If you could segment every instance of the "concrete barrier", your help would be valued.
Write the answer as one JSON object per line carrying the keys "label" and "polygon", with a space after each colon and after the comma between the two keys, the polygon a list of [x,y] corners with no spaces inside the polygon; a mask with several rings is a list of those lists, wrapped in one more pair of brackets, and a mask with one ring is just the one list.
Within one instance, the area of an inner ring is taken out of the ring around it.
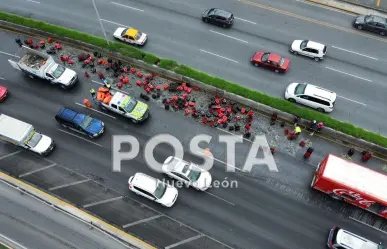
{"label": "concrete barrier", "polygon": [[[226,92],[223,90],[203,83],[185,76],[179,75],[174,72],[161,68],[156,65],[151,65],[139,60],[122,56],[118,53],[109,51],[90,44],[64,37],[60,37],[50,33],[35,29],[11,23],[4,21],[0,21],[0,27],[20,33],[32,36],[51,37],[64,43],[69,45],[89,52],[94,51],[98,51],[105,54],[109,57],[123,61],[125,61],[135,66],[146,70],[155,72],[161,76],[174,81],[181,82],[186,82],[198,87],[207,92],[220,94],[232,101],[237,102],[257,110],[261,113],[266,115],[270,115],[274,112],[278,112],[278,118],[291,123],[293,122],[294,116],[276,109],[240,96],[235,94]],[[332,140],[355,147],[359,150],[364,150],[371,151],[380,157],[385,158],[387,157],[387,148],[369,142],[332,129],[326,126],[320,133],[322,135]],[[302,120],[301,124],[308,127],[311,122],[307,120]]]}

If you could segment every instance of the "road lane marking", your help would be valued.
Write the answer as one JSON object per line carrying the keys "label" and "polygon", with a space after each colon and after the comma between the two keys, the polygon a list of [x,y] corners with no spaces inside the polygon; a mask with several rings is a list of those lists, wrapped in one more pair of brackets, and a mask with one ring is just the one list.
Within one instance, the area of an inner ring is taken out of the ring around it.
{"label": "road lane marking", "polygon": [[256,25],[257,23],[244,19],[236,17],[233,18],[246,22]]}
{"label": "road lane marking", "polygon": [[358,31],[331,24],[326,22],[319,21],[315,19],[310,18],[298,15],[294,13],[275,8],[260,4],[248,1],[249,0],[239,0],[237,1],[243,3],[263,9],[271,11],[277,13],[285,15],[299,19],[323,26],[332,28],[350,33],[361,36],[369,38],[387,43],[387,39],[380,38],[376,36],[372,35],[368,35],[367,33],[362,33]]}
{"label": "road lane marking", "polygon": [[86,180],[82,180],[66,184],[62,185],[61,185],[47,189],[50,191],[59,189],[72,186],[84,183],[90,181],[90,179],[84,179]]}
{"label": "road lane marking", "polygon": [[332,7],[323,6],[318,4],[313,3],[304,1],[305,0],[294,0],[300,3],[307,4],[313,6],[318,7],[329,10],[336,12],[345,14],[353,16],[358,16],[355,14],[351,13],[336,9],[335,9]]}
{"label": "road lane marking", "polygon": [[239,62],[223,56],[218,55],[214,53],[206,51],[207,50],[199,49],[201,51],[205,53],[207,53],[218,57],[221,58],[231,61],[235,63],[239,63]]}
{"label": "road lane marking", "polygon": [[337,96],[344,99],[345,99],[349,101],[351,101],[364,106],[368,106],[367,105],[361,102],[356,101],[342,96],[338,95]]}
{"label": "road lane marking", "polygon": [[127,27],[127,25],[125,25],[111,21],[103,19],[99,19],[102,21],[110,23],[116,25],[124,27]]}
{"label": "road lane marking", "polygon": [[118,196],[120,197],[116,197],[100,201],[94,202],[89,204],[83,205],[83,208],[86,208],[94,206],[101,204],[102,204],[114,201],[123,199],[123,196]]}
{"label": "road lane marking", "polygon": [[122,228],[126,228],[131,226],[143,223],[159,218],[165,216],[163,215],[157,215],[147,218],[137,221],[127,224],[123,225]]}
{"label": "road lane marking", "polygon": [[[21,248],[22,249],[28,249],[17,242],[9,238],[2,234],[0,234],[0,238],[1,237],[5,240],[10,242],[15,245]],[[7,183],[6,183],[7,185],[11,186],[13,185],[11,185]],[[11,248],[9,247],[7,246],[7,248]]]}
{"label": "road lane marking", "polygon": [[233,168],[238,170],[241,171],[242,171],[242,170],[233,165],[231,165],[214,157],[211,157],[207,155],[206,154],[199,151],[198,153],[199,153],[209,158],[211,158],[216,161],[226,165]]}
{"label": "road lane marking", "polygon": [[62,132],[73,136],[88,142],[98,146],[100,147],[104,147],[103,146],[97,143],[93,142],[89,140],[76,135],[69,132],[65,131],[61,129],[56,129]]}
{"label": "road lane marking", "polygon": [[226,37],[236,40],[246,43],[249,43],[246,41],[232,36],[226,35],[222,33],[211,30],[209,30],[210,32],[218,34],[223,36]]}
{"label": "road lane marking", "polygon": [[235,204],[220,197],[214,194],[210,193],[206,191],[203,192],[207,194],[208,194],[216,198],[229,204],[233,206],[235,206]]}
{"label": "road lane marking", "polygon": [[58,164],[54,163],[52,164],[47,166],[34,170],[27,172],[23,174],[19,175],[19,178],[21,178],[35,173],[48,169],[57,165]]}
{"label": "road lane marking", "polygon": [[144,12],[144,10],[143,10],[129,6],[114,2],[110,2],[113,4],[123,7],[128,8],[142,12]]}
{"label": "road lane marking", "polygon": [[40,4],[40,2],[32,0],[26,0],[26,1],[34,3]]}
{"label": "road lane marking", "polygon": [[18,58],[21,58],[19,56],[11,54],[6,52],[0,51],[1,54],[3,54],[11,56]]}
{"label": "road lane marking", "polygon": [[352,51],[341,48],[340,47],[332,46],[332,48],[333,48],[344,51],[355,54],[361,56],[371,59],[375,60],[379,60],[377,58],[369,56],[362,54]]}
{"label": "road lane marking", "polygon": [[10,153],[1,157],[0,156],[0,160],[4,159],[9,157],[20,153],[21,152],[23,151],[15,151],[17,152]]}
{"label": "road lane marking", "polygon": [[116,119],[116,117],[110,115],[97,110],[93,108],[88,108],[83,105],[83,104],[75,102],[75,104],[83,107],[87,109],[92,110],[96,112],[104,115],[109,117],[113,119]]}
{"label": "road lane marking", "polygon": [[332,68],[328,67],[324,67],[327,69],[341,73],[346,75],[351,76],[355,78],[356,78],[366,81],[371,82],[373,81],[365,78],[364,78],[351,74]]}
{"label": "road lane marking", "polygon": [[192,241],[200,238],[204,236],[203,234],[199,234],[199,235],[189,238],[173,244],[165,247],[165,249],[170,249],[181,245]]}

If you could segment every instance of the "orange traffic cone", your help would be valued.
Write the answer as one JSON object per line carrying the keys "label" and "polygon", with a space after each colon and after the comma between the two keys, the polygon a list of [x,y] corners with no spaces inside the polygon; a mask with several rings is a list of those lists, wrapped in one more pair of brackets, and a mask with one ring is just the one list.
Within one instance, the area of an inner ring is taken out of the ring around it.
{"label": "orange traffic cone", "polygon": [[86,97],[83,101],[84,104],[86,108],[91,108],[92,106],[92,105],[88,99]]}

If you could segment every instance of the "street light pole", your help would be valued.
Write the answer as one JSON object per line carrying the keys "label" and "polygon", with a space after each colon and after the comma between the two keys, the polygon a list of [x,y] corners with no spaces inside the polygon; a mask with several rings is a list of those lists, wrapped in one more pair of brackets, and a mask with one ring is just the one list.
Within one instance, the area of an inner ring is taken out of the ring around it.
{"label": "street light pole", "polygon": [[105,30],[102,22],[98,11],[95,3],[95,0],[92,0],[93,5],[99,21],[103,32],[104,34],[105,39],[108,45],[110,44],[106,34],[106,31]]}

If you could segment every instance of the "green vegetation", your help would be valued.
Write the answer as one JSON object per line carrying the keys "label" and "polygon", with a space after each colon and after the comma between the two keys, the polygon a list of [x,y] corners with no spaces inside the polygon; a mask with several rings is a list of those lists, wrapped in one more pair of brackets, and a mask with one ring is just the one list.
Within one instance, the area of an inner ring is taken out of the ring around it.
{"label": "green vegetation", "polygon": [[299,116],[305,119],[322,121],[327,126],[347,134],[382,146],[387,148],[387,138],[380,135],[355,126],[349,123],[341,122],[326,115],[307,108],[300,107],[285,100],[267,95],[241,86],[231,82],[198,71],[185,65],[182,65],[172,60],[166,59],[161,59],[154,55],[145,52],[131,46],[116,42],[111,42],[109,46],[104,39],[73,30],[43,22],[3,12],[0,11],[0,20],[4,20],[9,22],[34,28],[60,36],[71,38],[107,49],[113,52],[117,52],[124,56],[130,57],[142,60],[150,64],[157,64],[161,67],[175,72],[182,75],[195,79],[204,83],[239,95],[283,111]]}
{"label": "green vegetation", "polygon": [[0,249],[10,249],[2,244],[1,243],[0,241]]}

